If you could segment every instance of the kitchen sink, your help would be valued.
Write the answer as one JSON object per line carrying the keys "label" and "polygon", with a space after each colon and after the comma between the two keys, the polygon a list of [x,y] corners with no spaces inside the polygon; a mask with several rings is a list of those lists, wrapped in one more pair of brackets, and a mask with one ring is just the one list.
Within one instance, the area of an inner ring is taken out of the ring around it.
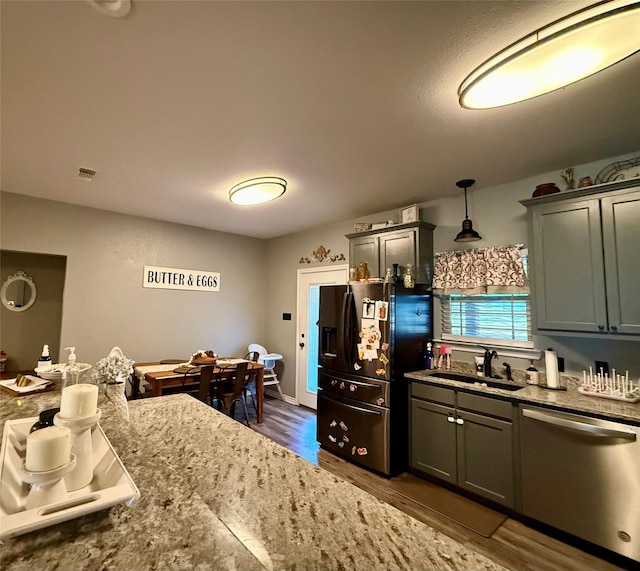
{"label": "kitchen sink", "polygon": [[502,381],[481,377],[452,372],[439,372],[433,375],[434,377],[468,383],[476,385],[483,386],[511,391],[517,391],[526,387],[510,381]]}

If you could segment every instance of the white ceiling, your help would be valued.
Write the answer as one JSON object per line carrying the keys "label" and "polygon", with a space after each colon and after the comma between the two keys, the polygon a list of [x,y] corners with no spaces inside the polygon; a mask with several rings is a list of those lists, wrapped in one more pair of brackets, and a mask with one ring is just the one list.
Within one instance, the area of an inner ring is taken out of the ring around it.
{"label": "white ceiling", "polygon": [[[134,1],[130,14],[120,20],[103,15],[83,1],[1,1],[2,190],[267,239],[335,221],[349,219],[461,192],[454,183],[461,178],[476,178],[475,190],[640,149],[640,54],[577,84],[530,101],[495,110],[468,111],[457,103],[457,88],[466,75],[495,52],[528,33],[594,1],[474,1],[356,2]],[[239,207],[228,202],[228,188],[245,179],[265,175],[281,176],[290,183],[283,198],[263,206]],[[91,183],[77,178],[79,166],[98,171]]]}

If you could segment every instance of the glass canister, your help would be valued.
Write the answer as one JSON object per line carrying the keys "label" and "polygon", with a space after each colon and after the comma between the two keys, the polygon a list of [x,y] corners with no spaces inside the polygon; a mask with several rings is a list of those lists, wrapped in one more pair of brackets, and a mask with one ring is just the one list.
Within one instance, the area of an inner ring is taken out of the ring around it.
{"label": "glass canister", "polygon": [[415,284],[415,279],[413,273],[413,268],[412,264],[407,264],[405,271],[403,280],[405,288],[413,288]]}
{"label": "glass canister", "polygon": [[368,279],[369,277],[369,272],[367,262],[360,262],[357,268],[357,280],[359,281],[363,281]]}
{"label": "glass canister", "polygon": [[386,271],[384,281],[384,283],[394,283],[394,279],[393,277],[391,268],[387,268]]}
{"label": "glass canister", "polygon": [[349,269],[349,281],[354,282],[357,280],[357,269],[355,264],[352,264]]}

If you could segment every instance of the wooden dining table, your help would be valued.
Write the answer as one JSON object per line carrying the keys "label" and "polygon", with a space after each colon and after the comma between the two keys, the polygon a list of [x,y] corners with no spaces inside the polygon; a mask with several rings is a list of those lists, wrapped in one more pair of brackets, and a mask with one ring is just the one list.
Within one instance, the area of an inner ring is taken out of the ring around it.
{"label": "wooden dining table", "polygon": [[[199,385],[200,377],[199,367],[181,367],[177,365],[169,365],[168,370],[144,372],[144,381],[150,385],[153,396],[162,396],[164,389],[168,387],[182,387],[192,390]],[[251,362],[248,374],[254,374],[255,386],[255,398],[257,421],[258,425],[263,423],[264,379],[264,367],[262,363]],[[214,366],[211,383],[234,378],[235,365],[227,366]],[[139,367],[153,367],[160,366],[161,362],[147,362],[134,364],[134,370]],[[140,380],[133,374],[133,395],[139,394],[139,389],[136,385]]]}

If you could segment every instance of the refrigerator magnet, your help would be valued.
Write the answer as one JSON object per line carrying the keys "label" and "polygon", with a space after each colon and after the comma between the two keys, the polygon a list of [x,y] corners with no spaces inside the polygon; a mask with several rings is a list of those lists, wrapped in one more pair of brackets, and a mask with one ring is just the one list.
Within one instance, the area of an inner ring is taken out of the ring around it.
{"label": "refrigerator magnet", "polygon": [[328,437],[330,441],[334,443],[337,442],[337,438],[335,436],[331,435],[328,436]]}
{"label": "refrigerator magnet", "polygon": [[373,347],[367,346],[367,349],[365,349],[364,354],[364,360],[370,361],[377,360],[378,356],[377,349]]}
{"label": "refrigerator magnet", "polygon": [[368,453],[368,451],[366,447],[359,447],[357,450],[357,454],[361,456],[367,455]]}
{"label": "refrigerator magnet", "polygon": [[362,368],[361,367],[357,362],[352,366],[354,366],[354,370],[358,371]]}
{"label": "refrigerator magnet", "polygon": [[385,301],[376,301],[375,308],[375,316],[381,321],[388,321],[388,308],[389,302]]}
{"label": "refrigerator magnet", "polygon": [[348,431],[348,428],[346,424],[342,421],[341,421],[339,425],[341,429],[345,431],[345,432]]}
{"label": "refrigerator magnet", "polygon": [[332,428],[336,426],[337,426],[337,422],[336,420],[332,420],[329,425]]}
{"label": "refrigerator magnet", "polygon": [[363,302],[362,312],[363,318],[371,319],[375,319],[375,302],[367,298],[364,298],[362,304]]}
{"label": "refrigerator magnet", "polygon": [[380,369],[376,369],[376,374],[380,376],[385,376],[386,371],[385,370],[384,368],[378,368]]}
{"label": "refrigerator magnet", "polygon": [[380,362],[381,362],[385,365],[389,363],[389,360],[384,353],[380,353],[379,358]]}
{"label": "refrigerator magnet", "polygon": [[384,342],[381,347],[381,348],[383,348],[381,349],[386,351],[389,347],[389,343],[385,342]]}

